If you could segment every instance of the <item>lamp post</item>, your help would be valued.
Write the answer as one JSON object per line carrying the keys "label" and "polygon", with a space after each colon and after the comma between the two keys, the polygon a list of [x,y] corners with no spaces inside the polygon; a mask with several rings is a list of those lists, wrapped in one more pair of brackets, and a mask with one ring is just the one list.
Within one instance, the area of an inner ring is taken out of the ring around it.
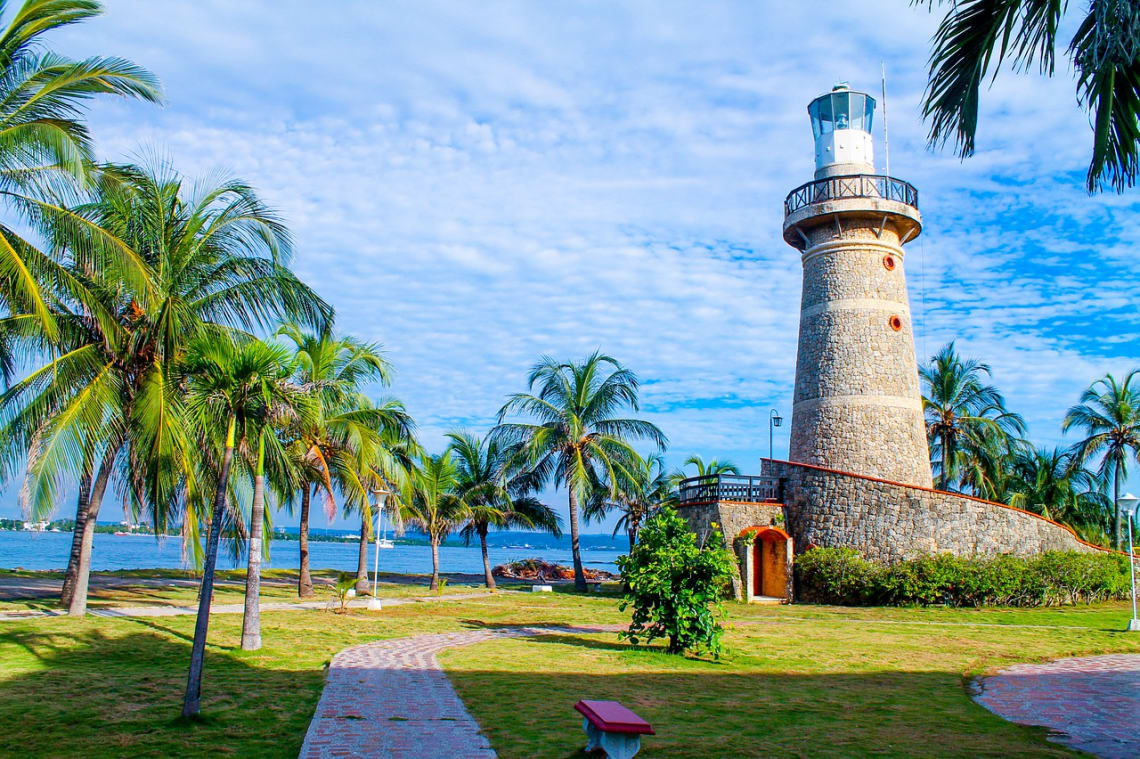
{"label": "lamp post", "polygon": [[782,425],[783,418],[776,409],[770,409],[769,428],[769,459],[773,459],[773,429]]}
{"label": "lamp post", "polygon": [[381,488],[374,491],[377,495],[377,524],[374,533],[374,550],[375,554],[374,563],[373,585],[372,592],[368,605],[369,610],[379,610],[383,607],[378,597],[378,566],[380,550],[379,542],[380,540],[380,529],[382,522],[382,516],[388,494],[386,489]]}
{"label": "lamp post", "polygon": [[1140,619],[1137,615],[1137,606],[1135,560],[1135,556],[1133,552],[1133,521],[1136,516],[1137,509],[1140,499],[1130,493],[1117,498],[1117,504],[1128,516],[1128,551],[1130,571],[1133,615],[1128,627],[1129,632],[1140,632]]}

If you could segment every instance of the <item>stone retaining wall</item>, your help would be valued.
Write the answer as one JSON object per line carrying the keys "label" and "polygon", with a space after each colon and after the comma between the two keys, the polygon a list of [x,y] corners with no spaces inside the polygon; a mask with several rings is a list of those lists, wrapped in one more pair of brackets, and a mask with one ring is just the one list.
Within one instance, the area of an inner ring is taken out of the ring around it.
{"label": "stone retaining wall", "polygon": [[[714,524],[718,526],[723,536],[725,547],[735,555],[737,560],[737,571],[732,577],[734,595],[737,600],[749,600],[745,580],[751,576],[751,559],[746,547],[735,539],[744,531],[753,527],[783,526],[785,519],[782,505],[775,503],[755,503],[727,501],[681,505],[677,512],[687,520],[691,528],[697,535],[699,544],[704,545],[710,536]],[[791,597],[791,574],[789,566],[787,596]]]}
{"label": "stone retaining wall", "polygon": [[811,546],[848,547],[858,550],[868,559],[891,562],[926,554],[988,555],[1005,553],[1030,555],[1052,550],[1090,551],[1101,550],[1080,541],[1070,529],[1033,514],[1010,507],[965,496],[801,464],[764,459],[763,474],[782,478],[787,528],[799,553]]}

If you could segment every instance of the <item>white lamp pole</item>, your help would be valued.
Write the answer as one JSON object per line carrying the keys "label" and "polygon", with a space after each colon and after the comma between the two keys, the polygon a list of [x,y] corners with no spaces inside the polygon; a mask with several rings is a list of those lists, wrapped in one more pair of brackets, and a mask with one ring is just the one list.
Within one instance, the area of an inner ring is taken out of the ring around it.
{"label": "white lamp pole", "polygon": [[386,503],[388,492],[383,489],[376,490],[377,496],[377,521],[376,528],[374,532],[374,568],[372,593],[367,607],[371,610],[379,610],[383,607],[378,596],[378,568],[380,549],[379,545],[383,511]]}
{"label": "white lamp pole", "polygon": [[1128,516],[1128,551],[1131,581],[1132,608],[1133,616],[1129,623],[1128,630],[1132,632],[1140,632],[1140,620],[1137,616],[1137,601],[1135,564],[1136,558],[1133,552],[1133,522],[1140,499],[1130,493],[1128,493],[1117,500],[1117,504]]}

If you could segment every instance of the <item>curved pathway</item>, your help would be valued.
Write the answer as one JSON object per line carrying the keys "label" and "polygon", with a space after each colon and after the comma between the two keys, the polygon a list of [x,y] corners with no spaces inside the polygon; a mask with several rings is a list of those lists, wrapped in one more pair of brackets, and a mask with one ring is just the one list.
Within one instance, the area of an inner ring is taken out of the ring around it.
{"label": "curved pathway", "polygon": [[322,759],[364,757],[376,759],[447,759],[494,759],[496,755],[459,698],[435,656],[438,651],[495,639],[549,634],[610,632],[625,629],[620,625],[589,627],[516,627],[488,628],[453,633],[431,634],[377,641],[339,651],[330,663],[326,683],[300,753],[301,759]]}
{"label": "curved pathway", "polygon": [[1042,664],[1018,664],[977,681],[976,700],[995,714],[1016,723],[1046,727],[1058,732],[1050,736],[1050,740],[1108,759],[1133,759],[1140,756],[1140,654],[1109,655],[1064,659]]}

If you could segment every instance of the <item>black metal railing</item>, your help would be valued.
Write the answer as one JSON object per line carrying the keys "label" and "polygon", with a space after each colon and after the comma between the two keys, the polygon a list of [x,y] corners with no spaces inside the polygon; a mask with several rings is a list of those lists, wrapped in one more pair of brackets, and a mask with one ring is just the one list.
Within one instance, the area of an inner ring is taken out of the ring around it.
{"label": "black metal railing", "polygon": [[850,198],[879,198],[898,202],[918,208],[918,189],[904,181],[883,175],[844,175],[825,178],[806,183],[792,191],[785,200],[785,217],[807,206],[827,201]]}
{"label": "black metal railing", "polygon": [[781,479],[776,477],[723,474],[716,474],[684,479],[679,483],[679,500],[682,505],[703,502],[726,501],[764,502],[779,502],[781,498]]}

